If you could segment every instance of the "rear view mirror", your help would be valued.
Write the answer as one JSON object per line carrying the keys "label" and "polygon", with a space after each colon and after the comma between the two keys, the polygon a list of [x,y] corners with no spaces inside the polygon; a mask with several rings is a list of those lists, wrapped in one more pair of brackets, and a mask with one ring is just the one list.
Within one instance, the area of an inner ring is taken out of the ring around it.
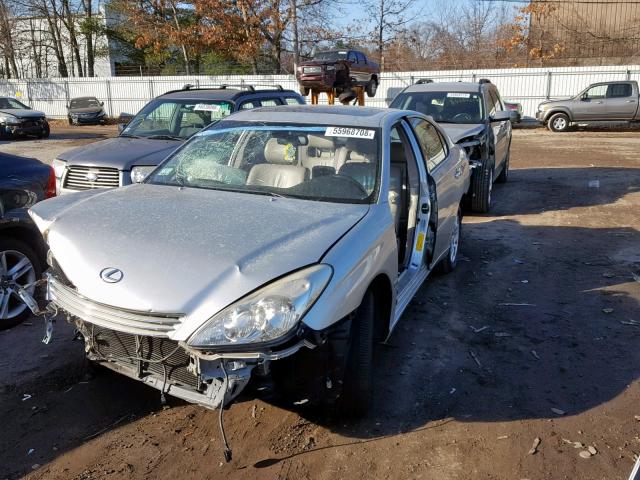
{"label": "rear view mirror", "polygon": [[512,112],[510,111],[499,111],[494,114],[494,115],[490,117],[490,121],[493,122],[510,121],[512,118]]}

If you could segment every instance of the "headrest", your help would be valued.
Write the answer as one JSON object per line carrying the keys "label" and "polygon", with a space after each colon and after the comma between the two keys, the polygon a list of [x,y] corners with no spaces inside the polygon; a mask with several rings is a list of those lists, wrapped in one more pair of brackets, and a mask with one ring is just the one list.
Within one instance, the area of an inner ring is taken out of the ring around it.
{"label": "headrest", "polygon": [[349,156],[349,160],[355,162],[374,162],[374,151],[376,143],[371,140],[366,140],[350,138],[346,142],[345,147],[350,151]]}
{"label": "headrest", "polygon": [[296,159],[296,147],[291,144],[279,144],[277,138],[272,138],[266,142],[264,152],[264,156],[267,163],[274,164],[285,164],[289,165],[295,163]]}
{"label": "headrest", "polygon": [[335,150],[335,142],[333,138],[309,134],[308,137],[308,147],[314,147],[319,149],[328,150]]}

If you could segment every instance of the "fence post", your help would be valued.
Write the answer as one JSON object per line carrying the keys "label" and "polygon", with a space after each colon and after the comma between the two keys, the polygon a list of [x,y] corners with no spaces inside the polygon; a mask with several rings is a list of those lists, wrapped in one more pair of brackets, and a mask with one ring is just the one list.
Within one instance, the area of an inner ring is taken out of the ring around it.
{"label": "fence post", "polygon": [[155,97],[154,92],[154,88],[153,79],[149,79],[149,96],[150,94],[149,100],[153,99]]}
{"label": "fence post", "polygon": [[549,100],[550,98],[551,93],[552,73],[551,71],[548,71],[547,74],[546,97],[546,99]]}
{"label": "fence post", "polygon": [[109,113],[109,118],[113,118],[113,106],[112,97],[111,84],[110,80],[106,80],[107,94],[107,98]]}
{"label": "fence post", "polygon": [[629,81],[631,80],[631,72],[628,68],[628,70],[626,70],[626,80]]}
{"label": "fence post", "polygon": [[64,82],[65,94],[65,111],[67,108],[68,103],[69,105],[70,96],[69,89],[69,85],[68,80],[65,80]]}
{"label": "fence post", "polygon": [[30,80],[28,78],[26,81],[26,87],[27,99],[29,107],[33,108],[33,104],[31,94],[30,84]]}
{"label": "fence post", "polygon": [[477,78],[477,74],[475,73],[473,73],[472,76],[472,82],[475,83],[476,83]]}

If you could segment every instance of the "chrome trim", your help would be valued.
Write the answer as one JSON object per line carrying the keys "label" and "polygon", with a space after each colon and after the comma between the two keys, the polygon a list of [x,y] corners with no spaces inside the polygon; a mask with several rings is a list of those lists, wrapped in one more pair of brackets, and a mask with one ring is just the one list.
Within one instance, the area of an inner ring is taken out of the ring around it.
{"label": "chrome trim", "polygon": [[192,347],[188,346],[186,342],[178,342],[187,352],[200,359],[211,361],[226,359],[245,360],[259,360],[263,361],[267,360],[272,361],[278,360],[292,355],[302,348],[314,349],[317,346],[308,340],[304,339],[299,342],[285,349],[279,351],[269,352],[250,351],[244,352],[225,352],[209,353],[206,351],[198,350]]}
{"label": "chrome trim", "polygon": [[[72,165],[67,165],[62,180],[62,188],[70,190],[84,190],[98,188],[114,188],[120,186],[121,182],[120,173],[118,169],[101,167],[92,167]],[[95,180],[89,180],[88,175],[95,175]]]}
{"label": "chrome trim", "polygon": [[81,295],[71,288],[64,285],[53,276],[48,275],[48,294],[51,301],[62,310],[87,322],[106,328],[127,333],[158,337],[167,337],[181,324],[180,315],[174,314],[161,314],[126,310],[92,301]]}

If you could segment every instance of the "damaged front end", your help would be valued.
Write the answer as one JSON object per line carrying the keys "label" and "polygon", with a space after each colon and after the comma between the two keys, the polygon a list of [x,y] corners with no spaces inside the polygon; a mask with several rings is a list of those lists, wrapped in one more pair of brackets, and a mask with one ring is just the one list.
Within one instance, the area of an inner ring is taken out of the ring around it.
{"label": "damaged front end", "polygon": [[483,132],[482,134],[475,135],[463,138],[458,141],[457,144],[462,147],[465,151],[469,160],[470,165],[472,169],[476,168],[481,166],[485,157],[487,152],[486,136]]}
{"label": "damaged front end", "polygon": [[175,316],[130,311],[94,302],[82,296],[60,276],[48,272],[45,276],[47,283],[47,299],[56,311],[64,314],[85,342],[85,351],[88,358],[110,369],[160,390],[163,403],[167,394],[214,410],[228,404],[246,387],[255,369],[263,374],[269,371],[269,362],[295,354],[301,347],[314,348],[314,343],[297,335],[290,338],[288,342],[258,351],[238,352],[194,349],[185,343],[169,339],[168,334],[181,320]]}

